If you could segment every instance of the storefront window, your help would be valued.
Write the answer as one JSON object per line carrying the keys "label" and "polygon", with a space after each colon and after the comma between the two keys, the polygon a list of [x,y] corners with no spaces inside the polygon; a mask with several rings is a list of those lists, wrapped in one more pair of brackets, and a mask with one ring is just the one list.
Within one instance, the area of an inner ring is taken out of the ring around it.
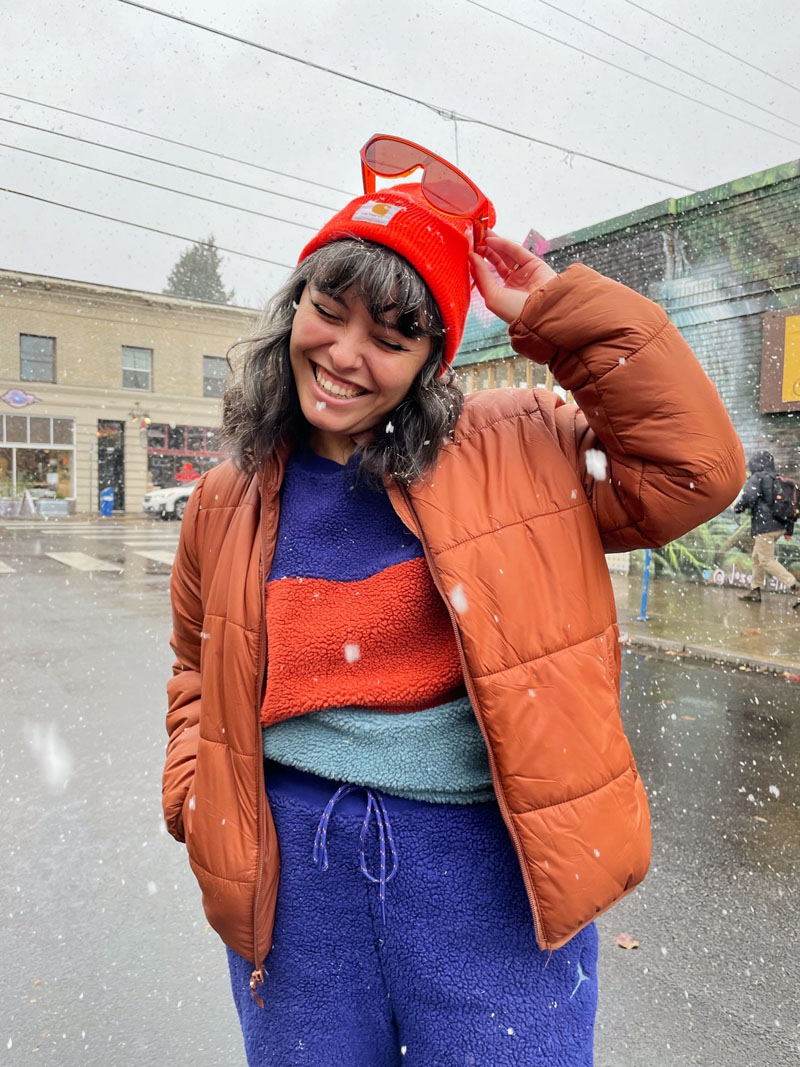
{"label": "storefront window", "polygon": [[151,485],[166,488],[172,487],[183,482],[189,482],[220,462],[224,457],[219,456],[199,455],[195,453],[187,454],[154,454],[149,457],[149,481]]}
{"label": "storefront window", "polygon": [[73,468],[74,448],[57,448],[52,445],[72,445],[74,440],[74,419],[52,418],[48,416],[16,416],[6,415],[0,423],[0,497],[18,497],[28,490],[33,497],[69,498],[73,496],[74,473]]}
{"label": "storefront window", "polygon": [[13,462],[12,449],[8,448],[0,448],[0,497],[10,497],[14,495],[13,490]]}
{"label": "storefront window", "polygon": [[28,490],[35,497],[67,497],[71,496],[72,470],[72,451],[47,449],[21,448],[16,450],[16,491],[18,496]]}
{"label": "storefront window", "polygon": [[164,488],[192,480],[224,459],[218,431],[206,427],[169,424],[151,424],[148,430],[148,451],[149,481],[151,485]]}
{"label": "storefront window", "polygon": [[5,419],[6,431],[6,440],[12,442],[27,442],[28,424],[28,419],[24,416],[13,416],[7,415]]}
{"label": "storefront window", "polygon": [[167,426],[164,424],[151,424],[148,428],[147,432],[148,436],[148,448],[166,448],[167,436]]}
{"label": "storefront window", "polygon": [[186,449],[191,452],[196,451],[204,451],[206,447],[206,433],[203,427],[191,427],[187,427],[186,444]]}
{"label": "storefront window", "polygon": [[49,444],[51,441],[51,420],[48,418],[34,417],[30,417],[29,424],[29,439],[31,443],[44,444]]}
{"label": "storefront window", "polygon": [[186,427],[182,425],[170,425],[168,433],[168,442],[167,447],[171,450],[184,450],[186,446],[185,443],[185,433]]}
{"label": "storefront window", "polygon": [[54,444],[70,445],[74,444],[74,419],[53,418],[53,435],[52,439]]}

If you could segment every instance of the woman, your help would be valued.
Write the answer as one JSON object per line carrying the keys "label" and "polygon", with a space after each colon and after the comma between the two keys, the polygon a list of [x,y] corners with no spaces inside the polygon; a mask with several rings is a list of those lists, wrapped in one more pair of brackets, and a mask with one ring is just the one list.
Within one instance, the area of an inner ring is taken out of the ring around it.
{"label": "woman", "polygon": [[[659,306],[578,264],[558,276],[527,249],[487,231],[494,210],[473,183],[445,161],[408,142],[377,136],[361,151],[366,193],[338,213],[305,248],[295,271],[268,307],[259,335],[235,365],[222,422],[234,460],[206,474],[189,500],[172,578],[175,666],[171,682],[163,808],[171,834],[186,842],[209,920],[227,945],[233,988],[250,1065],[590,1065],[596,1000],[597,916],[642,880],[650,858],[648,805],[618,715],[619,651],[614,605],[604,553],[665,543],[720,511],[737,493],[744,473],[740,445],[714,388]],[[467,314],[471,273],[489,309],[509,323],[513,349],[550,367],[577,407],[543,390],[493,390],[462,397],[450,370]],[[419,166],[423,180],[375,192],[375,175],[404,176]]]}

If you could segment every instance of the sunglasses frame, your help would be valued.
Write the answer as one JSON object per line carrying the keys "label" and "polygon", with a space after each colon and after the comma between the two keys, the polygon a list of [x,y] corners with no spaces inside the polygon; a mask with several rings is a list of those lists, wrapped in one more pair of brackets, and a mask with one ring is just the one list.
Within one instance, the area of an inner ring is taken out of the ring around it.
{"label": "sunglasses frame", "polygon": [[[429,162],[437,162],[462,180],[478,197],[478,205],[473,211],[462,213],[446,211],[433,202],[425,192],[424,175],[420,184],[423,195],[435,210],[452,217],[470,219],[473,227],[473,248],[477,249],[484,244],[489,221],[489,200],[469,177],[447,160],[412,141],[392,135],[375,134],[365,144],[360,151],[363,188],[366,195],[376,192],[376,177],[393,178],[406,177],[418,169],[425,170]],[[417,150],[420,154],[420,160],[407,170],[396,174],[382,174],[369,163],[366,157],[367,150],[377,141],[385,141],[399,143]]]}

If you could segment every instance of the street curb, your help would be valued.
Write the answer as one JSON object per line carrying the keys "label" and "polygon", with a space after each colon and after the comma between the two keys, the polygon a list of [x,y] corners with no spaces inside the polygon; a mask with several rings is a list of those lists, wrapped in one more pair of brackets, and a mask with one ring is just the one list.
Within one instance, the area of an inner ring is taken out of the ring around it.
{"label": "street curb", "polygon": [[746,667],[752,670],[782,674],[783,673],[795,674],[800,673],[800,666],[727,652],[716,648],[689,644],[679,641],[637,634],[627,634],[620,639],[622,643],[631,646],[652,649],[657,651],[679,653],[700,659],[734,667]]}

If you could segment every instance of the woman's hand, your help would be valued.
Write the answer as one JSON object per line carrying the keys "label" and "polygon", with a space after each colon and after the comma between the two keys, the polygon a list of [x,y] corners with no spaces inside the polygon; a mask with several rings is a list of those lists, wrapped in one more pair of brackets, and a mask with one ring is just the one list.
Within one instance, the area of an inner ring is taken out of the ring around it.
{"label": "woman's hand", "polygon": [[[470,267],[478,289],[488,309],[509,324],[515,321],[520,315],[529,295],[552,281],[557,275],[545,262],[519,244],[488,231],[485,244],[480,253],[470,252]],[[488,268],[486,260],[496,270],[497,276]]]}

